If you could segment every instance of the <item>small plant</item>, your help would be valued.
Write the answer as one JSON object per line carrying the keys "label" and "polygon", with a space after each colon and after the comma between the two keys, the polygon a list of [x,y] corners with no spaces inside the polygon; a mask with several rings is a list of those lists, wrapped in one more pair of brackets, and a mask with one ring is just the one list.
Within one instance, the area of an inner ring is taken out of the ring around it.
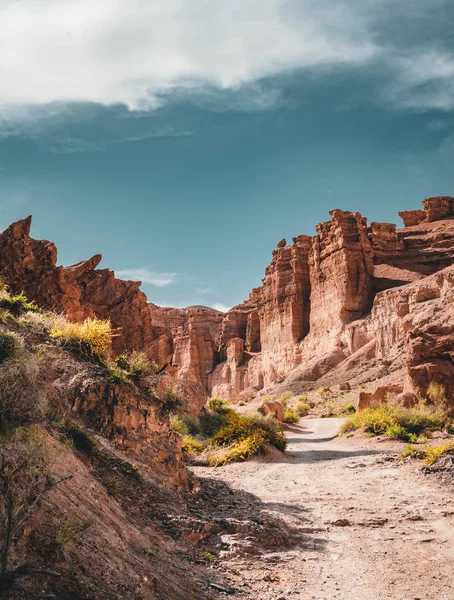
{"label": "small plant", "polygon": [[409,444],[401,453],[400,457],[402,458],[406,458],[410,456],[416,452],[418,450],[411,444]]}
{"label": "small plant", "polygon": [[113,367],[109,367],[109,373],[108,378],[110,382],[114,384],[129,383],[128,373],[123,370],[120,368]]}
{"label": "small plant", "polygon": [[445,388],[442,384],[432,381],[429,385],[427,389],[427,396],[434,404],[439,405],[444,403],[446,398],[445,395]]}
{"label": "small plant", "polygon": [[15,357],[18,353],[21,345],[19,338],[15,334],[11,333],[0,333],[0,364],[10,359]]}
{"label": "small plant", "polygon": [[330,391],[329,388],[324,388],[322,387],[318,389],[317,392],[322,400],[326,400],[329,396]]}
{"label": "small plant", "polygon": [[199,442],[193,438],[189,436],[185,436],[183,440],[182,449],[182,453],[186,456],[190,454],[199,454],[204,451],[205,447],[203,443]]}
{"label": "small plant", "polygon": [[102,320],[94,318],[89,318],[81,323],[72,323],[68,322],[52,326],[50,333],[51,337],[59,340],[63,346],[76,351],[85,358],[97,362],[104,363],[106,355],[110,349],[113,337],[117,335],[112,328],[110,320]]}
{"label": "small plant", "polygon": [[292,398],[293,394],[291,391],[287,391],[280,395],[277,399],[277,401],[281,403],[284,407],[286,407],[289,399]]}
{"label": "small plant", "polygon": [[0,299],[0,308],[9,311],[15,318],[26,312],[35,312],[40,311],[38,307],[33,301],[29,302],[24,294],[22,293],[15,295],[3,295]]}
{"label": "small plant", "polygon": [[66,547],[72,547],[79,544],[81,535],[91,526],[90,522],[81,523],[69,516],[61,526],[56,536],[56,542],[59,546]]}
{"label": "small plant", "polygon": [[301,396],[298,400],[294,408],[295,412],[300,418],[306,416],[311,412],[311,408],[309,404],[305,401],[301,399],[305,396]]}
{"label": "small plant", "polygon": [[168,386],[164,388],[159,397],[162,403],[162,410],[166,413],[176,412],[175,411],[184,407],[185,402],[182,398],[180,389],[178,385],[174,385],[172,386]]}
{"label": "small plant", "polygon": [[136,475],[140,472],[140,468],[138,465],[130,463],[127,461],[122,461],[120,465],[122,471],[127,475]]}
{"label": "small plant", "polygon": [[283,421],[284,423],[291,424],[297,423],[300,419],[300,418],[296,412],[291,408],[287,407],[285,410]]}
{"label": "small plant", "polygon": [[427,465],[431,465],[439,458],[445,454],[449,452],[454,452],[454,442],[450,442],[436,446],[428,446],[424,451],[424,463]]}
{"label": "small plant", "polygon": [[157,363],[150,361],[147,355],[144,352],[134,351],[128,354],[123,354],[117,357],[115,360],[119,368],[126,372],[132,379],[136,380],[155,374],[159,369]]}
{"label": "small plant", "polygon": [[347,416],[352,414],[356,412],[356,408],[355,407],[352,403],[342,405],[339,409],[339,415],[342,416]]}
{"label": "small plant", "polygon": [[227,400],[215,398],[210,398],[207,404],[210,409],[215,412],[220,413],[224,413],[230,410],[231,409],[231,405],[230,404]]}
{"label": "small plant", "polygon": [[179,415],[172,415],[170,418],[171,429],[172,428],[174,432],[178,433],[180,435],[185,436],[189,434],[189,429],[184,419]]}
{"label": "small plant", "polygon": [[212,438],[211,443],[217,446],[229,446],[252,436],[256,433],[261,433],[265,443],[275,447],[280,450],[285,450],[286,444],[286,439],[279,424],[269,419],[261,417],[242,416],[232,410],[228,415],[226,422]]}
{"label": "small plant", "polygon": [[216,563],[217,559],[217,557],[213,554],[209,552],[204,552],[202,555],[202,559],[209,565],[211,566]]}
{"label": "small plant", "polygon": [[227,464],[231,462],[246,461],[249,457],[264,453],[266,453],[267,445],[263,435],[259,432],[255,432],[255,433],[235,443],[231,446],[222,451],[213,454],[209,460],[209,465],[215,467]]}

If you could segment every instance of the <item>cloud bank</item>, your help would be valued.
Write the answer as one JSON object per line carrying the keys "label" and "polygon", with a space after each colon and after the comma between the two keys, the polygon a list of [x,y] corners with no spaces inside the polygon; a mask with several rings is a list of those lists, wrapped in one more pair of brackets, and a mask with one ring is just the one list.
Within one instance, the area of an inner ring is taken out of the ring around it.
{"label": "cloud bank", "polygon": [[115,128],[109,140],[82,140],[52,130],[52,125],[67,120],[77,121],[69,107],[82,103],[107,106],[122,105],[139,114],[151,113],[172,102],[188,99],[209,110],[267,110],[284,102],[279,86],[263,85],[264,81],[297,70],[319,71],[321,77],[329,77],[332,71],[355,69],[359,76],[369,75],[383,82],[371,95],[386,106],[415,110],[435,109],[449,112],[454,109],[454,61],[450,28],[454,15],[452,0],[402,0],[398,3],[391,0],[178,0],[21,0],[3,0],[0,7],[0,138],[24,135],[38,140],[50,130],[58,151],[75,152],[148,137],[191,134],[186,128],[164,128],[159,124],[148,124],[146,130],[124,132],[120,120],[115,121]]}
{"label": "cloud bank", "polygon": [[159,92],[182,87],[193,88],[205,84],[223,89],[234,88],[289,69],[320,65],[360,64],[377,54],[377,47],[368,37],[364,17],[347,3],[307,0],[182,0],[61,0],[57,2],[50,0],[5,0],[0,7],[0,81],[0,104],[29,104],[62,101],[91,101],[103,104],[122,103],[133,109],[156,108],[160,103]]}

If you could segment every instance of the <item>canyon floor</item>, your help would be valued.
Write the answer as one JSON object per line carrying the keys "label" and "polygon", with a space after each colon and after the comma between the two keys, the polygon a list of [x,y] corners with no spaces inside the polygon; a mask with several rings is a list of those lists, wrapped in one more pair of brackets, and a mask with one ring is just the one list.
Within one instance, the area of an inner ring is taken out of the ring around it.
{"label": "canyon floor", "polygon": [[286,455],[277,453],[246,463],[237,463],[216,469],[197,467],[193,469],[206,496],[211,498],[216,517],[234,517],[238,522],[236,532],[221,536],[219,558],[212,567],[225,583],[226,592],[219,591],[219,599],[228,596],[256,600],[452,600],[454,596],[454,502],[452,480],[422,473],[421,462],[410,459],[401,462],[398,457],[405,444],[363,437],[339,438],[336,434],[342,419],[302,419],[299,424],[287,428],[289,445]]}

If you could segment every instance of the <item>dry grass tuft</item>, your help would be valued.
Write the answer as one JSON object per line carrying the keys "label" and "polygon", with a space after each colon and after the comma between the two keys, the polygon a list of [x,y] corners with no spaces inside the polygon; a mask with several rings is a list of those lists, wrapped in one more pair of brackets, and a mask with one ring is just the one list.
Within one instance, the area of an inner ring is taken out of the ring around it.
{"label": "dry grass tuft", "polygon": [[89,318],[80,323],[76,323],[66,322],[53,325],[50,331],[50,336],[60,341],[62,346],[76,351],[83,357],[96,362],[103,362],[111,347],[113,337],[117,335],[113,329],[110,320],[102,320],[95,318]]}

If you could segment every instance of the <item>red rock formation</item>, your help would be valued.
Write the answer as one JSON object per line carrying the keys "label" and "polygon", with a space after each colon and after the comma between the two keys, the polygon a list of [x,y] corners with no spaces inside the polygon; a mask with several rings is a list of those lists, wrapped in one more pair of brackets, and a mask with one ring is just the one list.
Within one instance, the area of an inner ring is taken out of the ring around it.
{"label": "red rock formation", "polygon": [[[2,277],[15,292],[24,291],[28,298],[34,300],[40,305],[58,311],[65,312],[70,320],[78,321],[86,317],[110,318],[114,327],[119,329],[119,337],[114,339],[114,351],[141,349],[147,350],[158,332],[152,328],[146,296],[140,289],[140,282],[133,282],[116,279],[113,272],[107,269],[100,270],[95,269],[101,260],[100,254],[70,267],[57,266],[57,249],[52,242],[35,240],[30,237],[31,216],[12,225],[0,235],[0,271]],[[160,358],[150,352],[150,358],[156,359]]]}
{"label": "red rock formation", "polygon": [[[291,372],[296,380],[314,382],[330,372],[390,355],[390,350],[402,346],[406,354],[407,374],[404,392],[424,394],[431,379],[452,389],[452,306],[447,290],[451,291],[452,282],[449,269],[454,263],[454,199],[449,196],[424,199],[424,211],[406,211],[401,213],[405,226],[402,230],[389,223],[368,223],[359,213],[332,210],[330,221],[318,225],[316,236],[296,236],[290,246],[281,240],[266,271],[262,286],[253,290],[248,300],[224,314],[205,307],[181,309],[163,308],[147,303],[138,283],[118,281],[110,270],[97,270],[100,255],[71,267],[56,267],[56,247],[49,242],[36,241],[29,237],[30,219],[16,223],[0,235],[0,269],[5,280],[17,291],[23,290],[40,304],[66,311],[72,320],[94,315],[111,319],[115,327],[121,327],[122,335],[115,341],[116,349],[145,349],[149,356],[179,376],[203,385],[210,393],[233,399],[254,393],[281,381]],[[436,294],[424,302],[414,299],[427,294]]]}

